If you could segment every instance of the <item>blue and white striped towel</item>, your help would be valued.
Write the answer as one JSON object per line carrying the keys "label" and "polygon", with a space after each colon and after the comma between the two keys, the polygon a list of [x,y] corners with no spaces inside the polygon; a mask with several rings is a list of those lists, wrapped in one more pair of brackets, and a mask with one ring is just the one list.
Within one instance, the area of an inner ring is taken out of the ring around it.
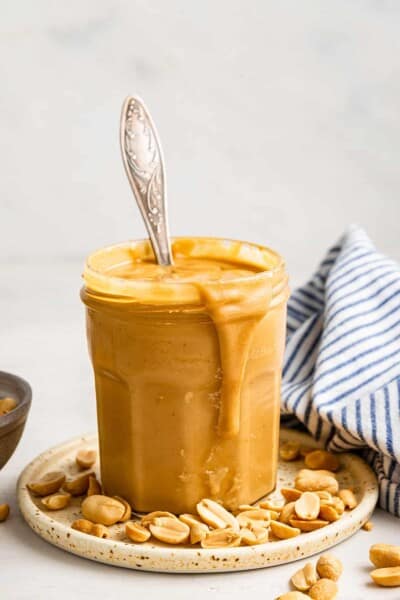
{"label": "blue and white striped towel", "polygon": [[380,506],[400,517],[400,266],[378,252],[362,229],[352,226],[338,244],[331,249],[310,281],[291,295],[288,306],[288,335],[284,365],[282,391],[282,415],[295,415],[316,438],[321,440],[332,450],[364,449],[363,455],[376,471],[380,487]]}

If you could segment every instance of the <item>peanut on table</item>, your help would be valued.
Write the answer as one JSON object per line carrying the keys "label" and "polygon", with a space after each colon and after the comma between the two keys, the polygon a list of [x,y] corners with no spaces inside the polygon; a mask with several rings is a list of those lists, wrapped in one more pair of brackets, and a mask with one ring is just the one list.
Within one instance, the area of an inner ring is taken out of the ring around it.
{"label": "peanut on table", "polygon": [[320,557],[316,563],[308,562],[302,568],[295,572],[291,578],[290,582],[294,590],[280,596],[275,600],[302,600],[310,598],[314,600],[334,600],[338,593],[338,587],[337,582],[343,570],[342,565],[340,560],[332,554],[325,554]]}

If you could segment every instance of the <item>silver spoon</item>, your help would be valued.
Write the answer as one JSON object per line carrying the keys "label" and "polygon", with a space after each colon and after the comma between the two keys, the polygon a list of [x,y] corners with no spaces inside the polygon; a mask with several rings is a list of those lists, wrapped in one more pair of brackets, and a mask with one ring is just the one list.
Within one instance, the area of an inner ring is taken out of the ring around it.
{"label": "silver spoon", "polygon": [[120,138],[122,157],[127,176],[147,229],[157,262],[161,265],[166,266],[173,264],[168,225],[166,199],[166,180],[161,145],[155,127],[148,111],[143,102],[138,97],[128,97],[123,104],[121,117],[120,132]]}

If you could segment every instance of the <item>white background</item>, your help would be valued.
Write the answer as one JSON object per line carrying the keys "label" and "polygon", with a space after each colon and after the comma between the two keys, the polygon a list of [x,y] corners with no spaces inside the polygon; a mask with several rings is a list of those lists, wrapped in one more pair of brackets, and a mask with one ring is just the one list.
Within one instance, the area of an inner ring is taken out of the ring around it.
{"label": "white background", "polygon": [[[0,499],[12,502],[13,518],[0,528],[0,596],[6,600],[61,598],[115,598],[123,594],[180,599],[262,597],[268,600],[284,590],[294,566],[250,573],[218,576],[158,576],[112,569],[75,558],[48,546],[28,530],[16,513],[14,489],[18,473],[29,460],[52,444],[95,428],[94,396],[84,334],[83,310],[79,298],[80,275],[85,255],[99,246],[145,235],[123,171],[118,148],[118,125],[121,102],[128,93],[139,93],[149,105],[162,138],[167,164],[171,227],[172,233],[229,236],[268,244],[286,256],[293,285],[307,277],[326,250],[351,222],[362,224],[382,250],[400,260],[399,224],[400,210],[400,2],[384,0],[279,0],[136,0],[0,1],[0,368],[21,374],[33,384],[34,400],[26,431],[16,454],[0,475]],[[399,520],[377,515],[374,533],[362,532],[336,549],[347,565],[340,598],[347,599],[376,598],[377,591],[368,583],[367,550],[372,541],[398,541]],[[399,598],[398,590],[384,592],[385,599]]]}

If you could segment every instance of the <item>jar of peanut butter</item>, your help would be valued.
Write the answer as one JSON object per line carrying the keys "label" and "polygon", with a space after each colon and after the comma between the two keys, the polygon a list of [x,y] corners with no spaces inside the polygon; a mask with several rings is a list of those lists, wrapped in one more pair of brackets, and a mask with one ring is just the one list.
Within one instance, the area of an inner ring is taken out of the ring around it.
{"label": "jar of peanut butter", "polygon": [[277,253],[255,244],[215,238],[176,238],[172,244],[174,266],[161,268],[155,261],[148,241],[131,242],[113,246],[95,252],[87,259],[81,296],[86,306],[88,343],[95,377],[102,482],[105,494],[125,497],[137,511],[167,510],[175,513],[192,512],[200,499],[206,497],[217,499],[232,510],[240,504],[252,503],[272,490],[276,481],[279,426],[281,366],[283,358],[288,287],[284,261]]}

